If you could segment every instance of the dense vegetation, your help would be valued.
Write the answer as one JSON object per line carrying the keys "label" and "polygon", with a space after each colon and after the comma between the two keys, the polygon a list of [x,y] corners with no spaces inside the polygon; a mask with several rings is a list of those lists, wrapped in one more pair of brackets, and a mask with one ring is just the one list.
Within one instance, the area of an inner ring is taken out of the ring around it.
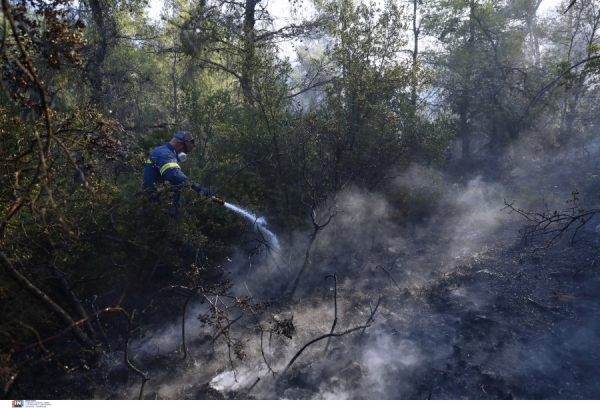
{"label": "dense vegetation", "polygon": [[[166,1],[159,21],[148,18],[147,0],[2,0],[0,120],[0,382],[6,398],[22,365],[14,353],[56,335],[63,340],[73,333],[82,350],[103,350],[95,316],[119,313],[134,322],[138,288],[161,274],[163,286],[175,285],[225,295],[228,283],[207,287],[203,276],[220,267],[235,246],[245,249],[251,257],[266,250],[260,236],[249,236],[246,221],[190,191],[183,192],[183,209],[175,220],[168,213],[170,190],[163,187],[160,201],[152,201],[140,190],[143,165],[149,150],[168,141],[177,129],[186,129],[195,136],[197,147],[184,167],[186,174],[219,196],[265,216],[273,228],[287,241],[297,230],[306,233],[298,277],[303,275],[316,236],[336,214],[336,198],[350,188],[380,194],[398,209],[396,223],[413,223],[429,214],[437,197],[398,187],[393,181],[413,164],[447,171],[458,183],[480,175],[496,182],[506,180],[530,155],[557,154],[578,145],[583,149],[600,133],[599,75],[600,71],[600,1],[578,0],[567,13],[567,0],[553,14],[537,12],[544,0],[425,0],[366,2],[347,0],[289,1],[291,20],[276,19],[260,0]],[[236,305],[255,314],[264,306],[239,298]],[[279,322],[271,331],[280,335],[286,324]],[[222,328],[216,307],[211,323]],[[227,337],[228,345],[242,353],[235,340]],[[314,8],[312,16],[298,11]]]}

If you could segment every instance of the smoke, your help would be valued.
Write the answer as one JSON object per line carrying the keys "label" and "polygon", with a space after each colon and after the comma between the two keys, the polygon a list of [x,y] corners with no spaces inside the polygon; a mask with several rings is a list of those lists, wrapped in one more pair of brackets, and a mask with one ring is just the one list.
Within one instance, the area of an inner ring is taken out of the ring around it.
{"label": "smoke", "polygon": [[[403,203],[390,203],[382,193],[371,193],[354,188],[349,188],[338,196],[336,202],[336,214],[328,225],[319,232],[313,246],[309,260],[310,266],[301,281],[300,290],[311,290],[317,285],[322,285],[325,277],[335,273],[340,279],[341,284],[369,286],[375,281],[387,281],[391,277],[402,281],[404,287],[409,288],[427,284],[430,275],[438,269],[456,263],[462,257],[486,251],[486,237],[492,236],[509,216],[502,212],[504,191],[500,185],[486,183],[480,178],[472,180],[465,185],[447,182],[441,174],[432,174],[421,167],[413,166],[392,188],[423,196],[432,212],[419,225],[407,225],[402,219]],[[236,251],[226,267],[234,271],[234,279],[241,288],[262,299],[276,299],[285,292],[287,284],[295,278],[302,265],[311,229],[290,234],[292,238],[290,242],[282,243],[279,251],[265,249],[261,256],[250,259],[243,251]],[[422,242],[437,240],[434,259],[423,247]],[[327,216],[330,210],[323,207],[318,215]],[[358,281],[345,278],[361,276]]]}
{"label": "smoke", "polygon": [[225,203],[225,207],[241,215],[248,220],[254,225],[256,233],[261,239],[261,242],[265,243],[265,245],[273,247],[276,251],[280,249],[280,245],[276,235],[268,229],[266,220],[262,217],[257,216],[244,209],[234,205],[230,203]]}
{"label": "smoke", "polygon": [[387,381],[381,381],[382,378],[387,379],[397,372],[409,372],[422,364],[424,357],[423,352],[415,341],[403,339],[398,342],[391,338],[386,336],[378,336],[375,340],[373,345],[363,353],[361,361],[364,368],[365,376],[365,380],[373,397],[378,398],[383,398],[389,394],[388,385]]}
{"label": "smoke", "polygon": [[250,387],[259,377],[258,374],[262,375],[263,368],[260,364],[253,367],[243,367],[235,372],[231,370],[224,371],[211,379],[210,385],[218,391],[244,391]]}
{"label": "smoke", "polygon": [[[321,399],[402,398],[415,395],[413,376],[431,366],[444,367],[443,361],[454,352],[449,340],[456,332],[438,313],[433,315],[419,295],[424,289],[434,286],[461,258],[484,253],[490,245],[489,240],[501,226],[506,215],[501,212],[504,190],[500,185],[485,183],[480,177],[462,185],[446,181],[440,173],[435,176],[436,184],[431,184],[431,175],[423,174],[423,169],[415,166],[393,188],[409,188],[436,201],[429,204],[436,210],[418,225],[402,223],[398,204],[387,201],[383,194],[371,193],[358,189],[349,189],[338,196],[336,217],[318,234],[310,260],[310,267],[302,280],[299,300],[280,310],[282,316],[293,316],[296,332],[292,340],[276,339],[265,351],[273,371],[281,372],[297,350],[313,339],[330,331],[334,317],[334,297],[337,293],[337,332],[364,325],[381,294],[383,298],[374,323],[361,335],[349,334],[347,340],[332,339],[327,354],[323,354],[327,343],[325,339],[304,351],[295,363],[292,372],[301,384],[286,387],[284,391],[265,380],[253,388],[253,395],[262,398],[317,398]],[[254,296],[258,300],[277,299],[284,295],[286,285],[300,268],[310,231],[291,233],[292,242],[281,242],[280,252],[264,251],[262,259],[250,258],[241,251],[236,252],[227,267],[233,271],[234,290]],[[228,366],[208,380],[215,389],[230,392],[248,389],[258,377],[269,378],[262,352],[251,352],[233,371]],[[465,287],[454,287],[449,295],[473,310],[480,310],[490,302],[484,296]],[[433,348],[423,348],[423,338],[417,335],[430,332]],[[249,341],[246,350],[259,350],[262,346],[256,341]],[[424,251],[421,243],[431,239],[438,244]],[[337,292],[334,293],[333,273],[338,279]]]}
{"label": "smoke", "polygon": [[[292,299],[285,296],[303,264],[312,229],[283,234],[276,230],[280,248],[262,246],[251,255],[238,248],[224,266],[231,274],[234,295],[270,304],[263,315],[251,315],[231,327],[229,344],[222,336],[213,343],[214,330],[201,327],[196,317],[208,306],[191,305],[186,325],[193,363],[186,366],[176,375],[162,377],[157,393],[158,398],[178,398],[189,383],[206,384],[228,396],[248,395],[261,399],[308,399],[541,398],[555,397],[580,398],[597,394],[597,378],[582,384],[582,367],[593,371],[599,356],[586,357],[600,333],[598,323],[583,327],[576,322],[598,313],[596,308],[575,310],[568,302],[559,303],[554,296],[569,281],[550,274],[561,258],[525,259],[514,249],[521,221],[504,210],[504,200],[519,199],[526,205],[535,204],[540,192],[566,192],[583,172],[599,173],[597,164],[585,162],[584,169],[573,166],[554,169],[555,163],[568,163],[582,151],[575,149],[561,157],[547,158],[531,154],[532,160],[521,160],[508,179],[491,181],[479,176],[464,181],[416,164],[384,186],[384,194],[350,187],[337,196],[335,217],[318,233],[296,295]],[[170,324],[148,330],[143,339],[132,346],[138,359],[156,358],[159,354],[177,355],[181,346],[181,316],[176,316]],[[296,328],[291,339],[271,331],[275,322],[290,318]],[[344,336],[324,338],[301,351],[310,341],[331,332],[336,317],[334,333],[360,328]],[[237,340],[243,342],[243,360],[232,355]],[[317,208],[319,219],[327,219],[329,207]],[[293,359],[297,357],[285,378],[278,377]],[[565,201],[557,193],[550,196],[558,203]],[[582,259],[579,268],[589,268],[590,262]],[[237,318],[239,309],[231,308],[231,318]],[[131,384],[128,393],[134,395],[137,385]]]}
{"label": "smoke", "polygon": [[450,214],[437,213],[435,223],[445,230],[443,235],[450,237],[447,256],[454,259],[463,256],[468,256],[485,249],[488,238],[494,235],[498,229],[509,221],[507,214],[502,212],[503,200],[506,195],[504,188],[499,184],[483,182],[481,176],[468,182],[464,188],[455,186],[446,193],[441,201],[442,207],[450,210]]}

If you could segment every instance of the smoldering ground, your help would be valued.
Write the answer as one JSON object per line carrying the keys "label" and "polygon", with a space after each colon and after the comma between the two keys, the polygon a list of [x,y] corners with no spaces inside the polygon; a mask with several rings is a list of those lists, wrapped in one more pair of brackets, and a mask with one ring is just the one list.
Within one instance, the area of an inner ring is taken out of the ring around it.
{"label": "smoldering ground", "polygon": [[[188,318],[191,364],[176,376],[164,377],[155,386],[157,398],[176,398],[191,383],[206,384],[225,395],[260,398],[378,399],[385,398],[585,398],[597,396],[597,375],[583,376],[584,370],[599,355],[583,356],[600,329],[593,318],[599,308],[577,294],[580,289],[556,262],[564,255],[557,252],[540,259],[524,255],[517,231],[521,221],[503,209],[503,200],[513,194],[509,186],[476,178],[462,184],[420,167],[413,167],[389,187],[434,199],[435,210],[412,225],[401,223],[401,207],[380,195],[355,189],[346,191],[337,198],[337,215],[318,235],[299,289],[290,301],[277,303],[302,265],[308,232],[292,234],[292,242],[282,243],[280,252],[268,250],[250,258],[241,250],[225,265],[234,284],[232,290],[242,296],[251,295],[256,301],[271,300],[276,301],[257,326],[230,327],[232,337],[243,339],[245,354],[244,359],[229,358],[232,348],[223,341],[206,340],[215,332],[201,328],[196,317],[203,312],[198,304]],[[161,349],[177,353],[181,343],[180,320],[175,318],[168,327],[161,327],[159,337],[140,348],[139,359],[154,359]],[[375,319],[368,327],[340,337],[325,338],[305,348],[283,378],[279,377],[296,353],[310,341],[332,331],[337,300],[336,334],[365,325],[377,304]],[[256,329],[269,327],[273,319],[293,318],[295,329],[291,339]],[[579,258],[568,263],[592,270],[591,262]],[[135,395],[139,385],[134,381],[128,385],[128,394]],[[585,278],[598,286],[597,275],[584,274]],[[586,326],[569,335],[577,322],[586,322]],[[595,236],[587,234],[584,238],[597,245]],[[567,246],[556,251],[575,250]],[[543,270],[556,267],[556,273]],[[153,344],[164,341],[171,346]],[[560,295],[569,286],[568,294]]]}
{"label": "smoldering ground", "polygon": [[[593,222],[580,232],[576,246],[565,241],[545,252],[533,255],[518,233],[524,220],[504,209],[504,199],[516,199],[533,209],[540,198],[535,192],[560,186],[551,197],[558,206],[570,197],[570,187],[583,171],[594,173],[594,167],[553,170],[553,166],[531,160],[523,170],[515,170],[507,181],[492,181],[477,177],[466,181],[456,180],[430,169],[414,166],[388,184],[386,196],[352,188],[337,196],[335,218],[317,235],[306,271],[293,298],[285,294],[302,265],[311,230],[279,234],[281,250],[263,249],[251,256],[239,249],[223,267],[232,283],[231,294],[264,305],[262,312],[249,313],[234,306],[221,308],[231,323],[227,336],[197,318],[210,312],[210,303],[197,296],[191,298],[186,315],[187,360],[182,358],[182,309],[177,309],[166,322],[145,326],[130,345],[130,360],[150,376],[145,390],[148,398],[371,399],[494,399],[505,398],[536,399],[595,399],[600,397],[600,376],[595,369],[600,361],[600,353],[595,346],[600,335],[598,259],[600,244]],[[108,357],[107,386],[94,388],[94,398],[137,398],[142,380],[124,365],[121,352]],[[431,209],[416,215],[405,213],[404,196],[418,197]],[[272,328],[283,321],[292,321],[295,329],[287,336]],[[302,350],[310,342],[331,332],[336,334],[353,331],[340,337],[325,337]],[[555,177],[537,183],[533,173]],[[327,216],[329,208],[322,208],[319,216]]]}

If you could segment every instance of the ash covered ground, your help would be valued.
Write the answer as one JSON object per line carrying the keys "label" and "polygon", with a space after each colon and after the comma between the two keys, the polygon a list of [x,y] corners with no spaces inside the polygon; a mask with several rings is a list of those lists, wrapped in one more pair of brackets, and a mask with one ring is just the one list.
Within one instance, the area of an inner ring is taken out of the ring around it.
{"label": "ash covered ground", "polygon": [[[198,298],[190,301],[186,315],[187,358],[183,360],[181,324],[184,295],[162,301],[158,307],[138,313],[140,327],[130,343],[129,360],[149,378],[143,389],[143,398],[156,399],[600,399],[600,350],[597,346],[600,335],[600,220],[591,219],[578,233],[574,244],[569,243],[570,234],[548,249],[533,251],[541,242],[525,242],[520,232],[525,220],[503,208],[504,199],[518,197],[535,208],[535,198],[521,182],[521,173],[505,183],[474,178],[467,182],[449,183],[442,177],[416,168],[398,180],[397,188],[437,192],[436,211],[412,225],[397,223],[398,209],[376,194],[352,190],[339,197],[337,217],[319,235],[306,273],[293,299],[283,297],[283,289],[299,270],[307,243],[305,233],[278,234],[284,248],[278,255],[267,251],[249,261],[241,250],[223,268],[233,283],[232,292],[270,303],[265,314],[240,316],[231,308],[231,327],[215,340],[215,330],[197,320],[209,307]],[[112,340],[113,348],[92,367],[65,374],[50,362],[33,364],[16,385],[16,391],[32,399],[138,399],[143,380],[124,363],[123,332]],[[538,190],[555,191],[551,205],[559,206],[568,199],[572,182],[537,184]],[[276,321],[293,321],[291,337],[264,330]],[[584,180],[600,172],[588,169],[574,170],[571,180]],[[310,342],[331,332],[338,307],[334,334],[356,329],[348,334],[324,338],[299,351]]]}

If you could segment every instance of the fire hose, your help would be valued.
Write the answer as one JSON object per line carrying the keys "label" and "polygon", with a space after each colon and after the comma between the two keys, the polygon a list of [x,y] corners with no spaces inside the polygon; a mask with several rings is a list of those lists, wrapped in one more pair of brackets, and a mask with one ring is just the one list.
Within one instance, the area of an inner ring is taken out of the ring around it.
{"label": "fire hose", "polygon": [[225,204],[224,200],[215,196],[212,196],[211,199],[214,203],[216,203],[220,205],[224,205]]}

